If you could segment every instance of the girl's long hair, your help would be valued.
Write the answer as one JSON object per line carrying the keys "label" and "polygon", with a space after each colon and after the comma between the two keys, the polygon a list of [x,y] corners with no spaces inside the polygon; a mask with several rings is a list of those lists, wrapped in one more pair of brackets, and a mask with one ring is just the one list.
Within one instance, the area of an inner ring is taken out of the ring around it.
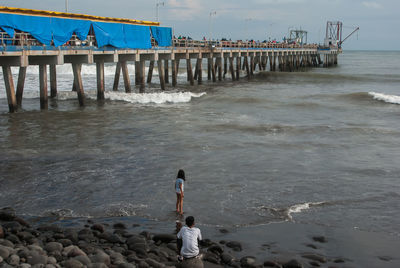
{"label": "girl's long hair", "polygon": [[183,179],[185,182],[185,174],[184,170],[181,169],[178,171],[177,178]]}

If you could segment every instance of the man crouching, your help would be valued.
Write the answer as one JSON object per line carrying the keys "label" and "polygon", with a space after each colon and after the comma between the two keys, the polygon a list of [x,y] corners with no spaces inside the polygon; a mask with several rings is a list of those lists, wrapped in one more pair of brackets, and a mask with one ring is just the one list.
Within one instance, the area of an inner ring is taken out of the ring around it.
{"label": "man crouching", "polygon": [[177,237],[178,239],[182,239],[182,247],[180,253],[183,258],[181,266],[183,268],[203,268],[204,266],[199,253],[199,243],[202,239],[201,232],[199,228],[194,227],[195,223],[194,222],[194,216],[188,216],[185,220],[186,226],[182,227],[180,231],[178,232]]}

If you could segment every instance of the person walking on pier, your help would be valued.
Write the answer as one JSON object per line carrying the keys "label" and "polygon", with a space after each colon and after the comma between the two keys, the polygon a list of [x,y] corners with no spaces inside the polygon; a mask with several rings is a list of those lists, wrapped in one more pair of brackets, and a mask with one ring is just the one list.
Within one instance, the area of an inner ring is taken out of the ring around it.
{"label": "person walking on pier", "polygon": [[183,213],[183,206],[184,192],[184,188],[185,174],[184,170],[180,169],[178,172],[177,177],[175,183],[175,189],[177,197],[176,206],[176,212],[180,214],[181,216]]}

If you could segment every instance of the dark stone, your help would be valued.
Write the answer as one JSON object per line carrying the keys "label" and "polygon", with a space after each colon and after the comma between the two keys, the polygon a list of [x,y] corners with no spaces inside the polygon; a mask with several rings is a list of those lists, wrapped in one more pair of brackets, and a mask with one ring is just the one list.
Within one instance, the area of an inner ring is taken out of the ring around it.
{"label": "dark stone", "polygon": [[82,264],[86,266],[89,266],[91,264],[91,260],[86,256],[80,255],[82,256],[77,256],[72,259],[79,261]]}
{"label": "dark stone", "polygon": [[62,233],[54,233],[53,236],[54,239],[57,240],[64,239],[65,237],[66,236]]}
{"label": "dark stone", "polygon": [[124,241],[119,235],[110,233],[109,232],[106,232],[99,234],[98,237],[107,241],[111,243],[120,243],[120,244],[124,243]]}
{"label": "dark stone", "polygon": [[325,237],[323,236],[314,236],[313,239],[314,241],[322,243],[326,243],[327,241]]}
{"label": "dark stone", "polygon": [[144,237],[136,235],[134,235],[129,238],[128,239],[126,242],[128,245],[138,243],[146,243],[146,239]]}
{"label": "dark stone", "polygon": [[5,221],[11,221],[15,219],[16,214],[14,210],[15,209],[9,208],[11,207],[8,207],[0,209],[0,220]]}
{"label": "dark stone", "polygon": [[230,232],[226,229],[220,229],[219,231],[222,233],[227,234],[225,233],[229,233]]}
{"label": "dark stone", "polygon": [[4,246],[0,246],[0,257],[2,257],[5,261],[10,255],[10,253],[8,249]]}
{"label": "dark stone", "polygon": [[57,241],[63,245],[63,247],[67,247],[73,244],[71,240],[67,239],[60,239]]}
{"label": "dark stone", "polygon": [[13,234],[8,234],[6,237],[6,239],[10,241],[15,244],[19,244],[20,242],[19,238],[15,235]]}
{"label": "dark stone", "polygon": [[211,246],[208,249],[208,251],[215,253],[219,255],[224,252],[223,248],[219,245],[215,244]]}
{"label": "dark stone", "polygon": [[90,258],[93,263],[103,263],[107,265],[108,267],[111,263],[110,256],[105,253],[101,251],[98,251],[96,254],[91,256]]}
{"label": "dark stone", "polygon": [[227,243],[227,241],[223,240],[219,241],[219,243],[223,245]]}
{"label": "dark stone", "polygon": [[60,226],[56,225],[42,225],[38,227],[37,230],[41,232],[45,232],[62,233],[63,231],[63,230]]}
{"label": "dark stone", "polygon": [[30,232],[22,231],[24,232],[20,232],[17,234],[19,238],[23,241],[29,241],[34,238],[35,238],[34,235],[33,236]]}
{"label": "dark stone", "polygon": [[140,224],[133,224],[132,227],[137,228],[135,227],[140,227]]}
{"label": "dark stone", "polygon": [[17,255],[14,254],[8,257],[10,258],[7,259],[7,263],[11,265],[12,266],[17,267],[19,265],[20,261],[20,257]]}
{"label": "dark stone", "polygon": [[157,268],[164,268],[165,266],[165,265],[153,259],[149,258],[145,259],[145,261],[150,267]]}
{"label": "dark stone", "polygon": [[222,253],[221,255],[221,259],[222,263],[230,265],[228,264],[231,264],[233,262],[234,258],[233,256],[227,253]]}
{"label": "dark stone", "polygon": [[177,244],[175,243],[168,243],[167,246],[168,248],[176,252],[178,251]]}
{"label": "dark stone", "polygon": [[0,239],[0,245],[6,246],[7,247],[14,248],[14,243],[11,242],[11,241],[4,239]]}
{"label": "dark stone", "polygon": [[0,239],[3,239],[5,236],[4,230],[0,224]]}
{"label": "dark stone", "polygon": [[242,246],[240,242],[235,241],[231,241],[227,243],[226,242],[226,246],[233,249],[235,251],[240,251],[242,250]]}
{"label": "dark stone", "polygon": [[11,221],[9,222],[3,223],[2,226],[6,232],[10,232],[15,234],[21,231],[22,231],[22,225],[19,223],[15,221]]}
{"label": "dark stone", "polygon": [[138,267],[141,268],[150,268],[150,266],[144,261],[140,261]]}
{"label": "dark stone", "polygon": [[122,223],[117,223],[113,225],[113,228],[116,229],[126,229],[126,225]]}
{"label": "dark stone", "polygon": [[204,247],[208,247],[214,244],[214,242],[209,239],[204,239],[200,241],[200,246]]}
{"label": "dark stone", "polygon": [[378,258],[383,261],[389,262],[389,261],[393,260],[393,258],[388,256],[379,256]]}
{"label": "dark stone", "polygon": [[207,252],[203,257],[203,260],[216,264],[219,264],[220,263],[219,259],[217,255],[211,252]]}
{"label": "dark stone", "polygon": [[50,242],[46,244],[45,247],[44,247],[47,252],[54,252],[56,251],[61,252],[63,248],[63,245],[61,243],[57,242]]}
{"label": "dark stone", "polygon": [[27,257],[27,263],[29,263],[31,265],[41,264],[45,265],[47,262],[47,256],[41,255],[37,252],[35,251],[31,251],[29,255]]}
{"label": "dark stone", "polygon": [[320,267],[320,264],[319,263],[315,261],[310,261],[312,262],[309,262],[311,266],[316,267]]}
{"label": "dark stone", "polygon": [[63,267],[68,268],[83,268],[83,264],[77,260],[74,259],[70,259],[64,262]]}
{"label": "dark stone", "polygon": [[322,263],[326,263],[327,261],[326,257],[316,254],[306,254],[302,255],[302,257],[310,260],[315,261]]}
{"label": "dark stone", "polygon": [[155,236],[154,234],[153,240],[156,242],[161,241],[163,243],[169,243],[176,240],[177,239],[175,235],[171,234],[156,234]]}
{"label": "dark stone", "polygon": [[264,267],[268,267],[279,268],[283,268],[281,267],[283,266],[278,263],[274,261],[265,261],[264,263]]}
{"label": "dark stone", "polygon": [[152,234],[150,232],[146,231],[143,231],[139,234],[144,237],[148,240],[150,240],[152,238]]}
{"label": "dark stone", "polygon": [[247,256],[240,259],[240,261],[241,267],[246,268],[254,268],[258,266],[256,262],[256,258],[252,256]]}
{"label": "dark stone", "polygon": [[15,217],[14,220],[15,221],[21,224],[22,226],[26,227],[30,227],[29,223],[28,223],[23,219],[19,217]]}
{"label": "dark stone", "polygon": [[68,229],[64,231],[65,238],[70,240],[74,244],[78,243],[79,239],[78,238],[78,234],[75,230],[71,229]]}
{"label": "dark stone", "polygon": [[342,259],[338,258],[340,259],[336,259],[332,262],[337,263],[344,263],[345,261],[346,260]]}
{"label": "dark stone", "polygon": [[306,246],[310,248],[317,249],[318,247],[312,244],[307,244]]}
{"label": "dark stone", "polygon": [[128,263],[122,263],[118,264],[117,268],[134,268],[137,266],[132,265],[134,264]]}
{"label": "dark stone", "polygon": [[299,261],[295,260],[292,260],[288,262],[284,264],[283,263],[283,268],[303,268],[303,266]]}

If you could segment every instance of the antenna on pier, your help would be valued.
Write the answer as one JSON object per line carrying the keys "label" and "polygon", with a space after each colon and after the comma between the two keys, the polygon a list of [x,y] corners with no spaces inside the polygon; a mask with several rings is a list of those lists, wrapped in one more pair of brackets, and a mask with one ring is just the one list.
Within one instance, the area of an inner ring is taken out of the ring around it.
{"label": "antenna on pier", "polygon": [[157,1],[156,4],[156,21],[157,23],[159,18],[159,14],[158,10],[159,6],[165,6],[165,2],[161,2]]}
{"label": "antenna on pier", "polygon": [[65,0],[65,11],[67,14],[68,10],[68,0]]}
{"label": "antenna on pier", "polygon": [[343,24],[342,22],[338,21],[329,21],[328,20],[326,29],[325,46],[327,47],[334,46],[338,46],[336,47],[340,48],[344,41],[345,41],[352,35],[359,30],[359,27],[357,27],[347,36],[342,40]]}

